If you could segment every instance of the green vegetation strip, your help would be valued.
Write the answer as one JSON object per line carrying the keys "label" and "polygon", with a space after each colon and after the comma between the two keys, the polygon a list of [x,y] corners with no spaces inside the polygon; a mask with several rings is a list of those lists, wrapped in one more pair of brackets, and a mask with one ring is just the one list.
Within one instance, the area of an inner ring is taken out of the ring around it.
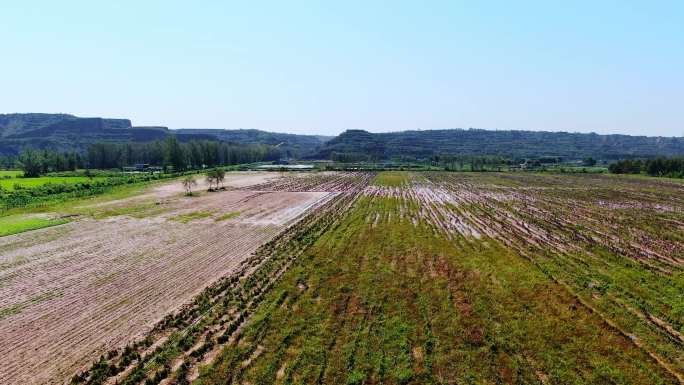
{"label": "green vegetation strip", "polygon": [[372,184],[377,186],[396,187],[401,187],[401,186],[409,183],[409,176],[408,172],[399,171],[395,172],[380,172],[375,178],[372,182]]}
{"label": "green vegetation strip", "polygon": [[185,214],[175,216],[169,219],[174,220],[183,223],[188,223],[192,221],[212,216],[212,212],[202,211],[194,211],[196,212],[192,212]]}
{"label": "green vegetation strip", "polygon": [[57,218],[57,219],[37,217],[28,217],[24,215],[10,215],[12,216],[0,217],[0,236],[4,236],[47,227],[63,224],[69,222],[69,219],[65,218]]}
{"label": "green vegetation strip", "polygon": [[[163,174],[145,174],[127,175],[119,173],[112,177],[96,177],[92,178],[76,176],[66,176],[42,177],[33,179],[36,186],[28,188],[22,188],[10,191],[6,190],[0,190],[0,215],[7,215],[17,213],[35,212],[61,208],[84,198],[104,195],[110,198],[118,196],[129,196],[137,192],[142,188],[152,184],[171,180],[187,174],[197,174],[196,170],[183,174],[179,173]],[[50,180],[55,178],[87,178],[83,181],[70,183],[43,183],[39,181],[46,179]]]}
{"label": "green vegetation strip", "polygon": [[90,178],[82,176],[67,176],[63,177],[59,176],[44,176],[46,177],[32,178],[22,178],[0,179],[0,187],[8,191],[12,191],[18,188],[31,188],[45,185],[49,183],[54,184],[71,184],[102,181],[107,179],[103,177],[96,177]]}
{"label": "green vegetation strip", "polygon": [[235,212],[230,212],[223,214],[216,218],[215,219],[216,223],[217,222],[228,220],[239,216],[241,212],[237,211],[233,211]]}
{"label": "green vegetation strip", "polygon": [[61,294],[49,292],[38,295],[25,302],[12,305],[4,308],[0,308],[0,320],[4,319],[3,318],[18,314],[26,308],[60,296]]}
{"label": "green vegetation strip", "polygon": [[0,178],[6,179],[18,177],[23,175],[23,171],[19,170],[0,170]]}

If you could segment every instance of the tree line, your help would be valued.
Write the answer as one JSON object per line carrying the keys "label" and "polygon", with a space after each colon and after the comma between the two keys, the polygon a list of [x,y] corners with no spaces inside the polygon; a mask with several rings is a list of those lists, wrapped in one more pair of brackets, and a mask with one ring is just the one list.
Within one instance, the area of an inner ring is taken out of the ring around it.
{"label": "tree line", "polygon": [[643,160],[639,159],[627,159],[616,162],[609,165],[609,172],[617,174],[639,174],[644,173],[651,176],[682,178],[684,177],[684,157],[674,157],[672,158],[659,158]]}
{"label": "tree line", "polygon": [[266,161],[278,160],[281,156],[280,149],[273,146],[257,144],[253,145],[243,145],[214,141],[192,141],[185,143],[179,142],[175,136],[169,136],[166,140],[141,143],[98,143],[90,145],[84,154],[76,152],[60,152],[53,150],[38,150],[27,148],[22,151],[17,158],[6,157],[0,160],[0,166],[7,168],[21,167],[27,177],[34,177],[48,172],[71,171],[81,168],[102,169],[112,169],[141,164],[147,164],[166,168],[170,167],[175,171]]}
{"label": "tree line", "polygon": [[[84,158],[78,152],[65,152],[63,153],[52,150],[35,150],[28,148],[22,151],[13,166],[19,166],[24,172],[24,177],[36,177],[48,172],[69,171],[73,171],[84,166]],[[9,168],[15,168],[11,166]]]}
{"label": "tree line", "polygon": [[259,144],[251,145],[241,145],[230,143],[214,141],[192,141],[185,143],[179,142],[175,136],[170,136],[163,141],[157,141],[142,143],[100,143],[90,146],[87,151],[88,167],[102,169],[119,168],[136,164],[149,164],[155,166],[171,166],[176,171],[209,167],[278,160],[281,156],[281,152],[277,147]]}
{"label": "tree line", "polygon": [[446,154],[433,156],[431,159],[432,164],[434,165],[443,167],[446,171],[462,171],[467,170],[474,171],[497,170],[501,170],[502,166],[509,164],[510,162],[504,158],[499,156],[480,156],[458,155],[447,155]]}

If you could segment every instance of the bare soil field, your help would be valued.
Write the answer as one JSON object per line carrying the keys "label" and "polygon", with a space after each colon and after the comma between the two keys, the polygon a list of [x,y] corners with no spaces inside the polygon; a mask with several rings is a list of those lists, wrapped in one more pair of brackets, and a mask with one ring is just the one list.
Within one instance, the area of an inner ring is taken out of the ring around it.
{"label": "bare soil field", "polygon": [[78,370],[107,352],[145,334],[164,316],[186,303],[217,279],[227,276],[260,246],[297,221],[307,210],[334,197],[335,192],[277,192],[249,190],[249,184],[265,183],[280,176],[273,173],[228,173],[225,186],[243,189],[201,194],[195,197],[183,197],[180,182],[163,185],[139,196],[78,208],[80,219],[68,224],[0,238],[0,356],[4,358],[0,370],[0,384],[36,384],[65,382]]}

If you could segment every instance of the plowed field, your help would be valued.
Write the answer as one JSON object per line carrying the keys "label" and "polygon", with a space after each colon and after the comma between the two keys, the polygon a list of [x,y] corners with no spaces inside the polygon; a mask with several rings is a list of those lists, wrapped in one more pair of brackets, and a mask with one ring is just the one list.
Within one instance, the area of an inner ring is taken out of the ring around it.
{"label": "plowed field", "polygon": [[68,224],[0,238],[0,356],[3,360],[0,370],[0,384],[62,383],[78,369],[110,350],[146,333],[166,314],[178,308],[219,278],[227,276],[260,246],[297,221],[307,210],[332,198],[337,193],[317,192],[274,192],[248,189],[250,183],[271,180],[275,174],[229,174],[225,183],[228,188],[239,187],[244,190],[203,193],[198,197],[183,197],[180,183],[165,185],[136,197],[77,208],[82,218]]}

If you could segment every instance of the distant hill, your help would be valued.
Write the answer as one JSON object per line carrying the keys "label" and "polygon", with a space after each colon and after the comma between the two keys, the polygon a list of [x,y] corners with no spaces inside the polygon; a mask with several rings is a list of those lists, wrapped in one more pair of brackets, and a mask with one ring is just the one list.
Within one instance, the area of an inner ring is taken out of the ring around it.
{"label": "distant hill", "polygon": [[383,160],[402,157],[406,158],[425,159],[435,155],[497,155],[512,158],[559,157],[569,160],[591,157],[608,160],[625,158],[684,155],[684,138],[655,137],[620,135],[602,135],[591,133],[543,132],[529,131],[499,131],[476,129],[449,129],[443,130],[409,131],[386,133],[371,133],[361,130],[348,130],[328,142],[311,158],[330,159],[335,154],[346,154],[350,158],[366,158]]}
{"label": "distant hill", "polygon": [[53,114],[31,113],[29,114],[0,114],[0,154],[16,154],[24,147],[28,146],[36,148],[50,148],[60,150],[83,150],[88,144],[96,142],[139,142],[165,138],[168,134],[168,129],[164,127],[133,127],[129,119],[82,118],[65,114]]}
{"label": "distant hill", "polygon": [[213,136],[223,141],[244,144],[265,144],[279,146],[283,149],[288,157],[296,158],[313,154],[327,141],[333,138],[333,137],[268,132],[254,129],[239,129],[235,130],[215,129],[180,129],[172,131],[182,135],[199,134]]}
{"label": "distant hill", "polygon": [[289,157],[297,157],[309,155],[316,152],[325,140],[330,138],[308,135],[281,134],[255,130],[182,129],[172,130],[162,126],[142,127],[134,127],[128,119],[85,118],[66,114],[27,113],[29,114],[0,114],[0,155],[16,155],[23,147],[48,148],[63,151],[71,150],[84,151],[91,143],[102,142],[124,143],[131,142],[143,142],[165,139],[169,134],[174,134],[183,142],[194,140],[218,140],[241,144],[262,144],[279,145]]}

